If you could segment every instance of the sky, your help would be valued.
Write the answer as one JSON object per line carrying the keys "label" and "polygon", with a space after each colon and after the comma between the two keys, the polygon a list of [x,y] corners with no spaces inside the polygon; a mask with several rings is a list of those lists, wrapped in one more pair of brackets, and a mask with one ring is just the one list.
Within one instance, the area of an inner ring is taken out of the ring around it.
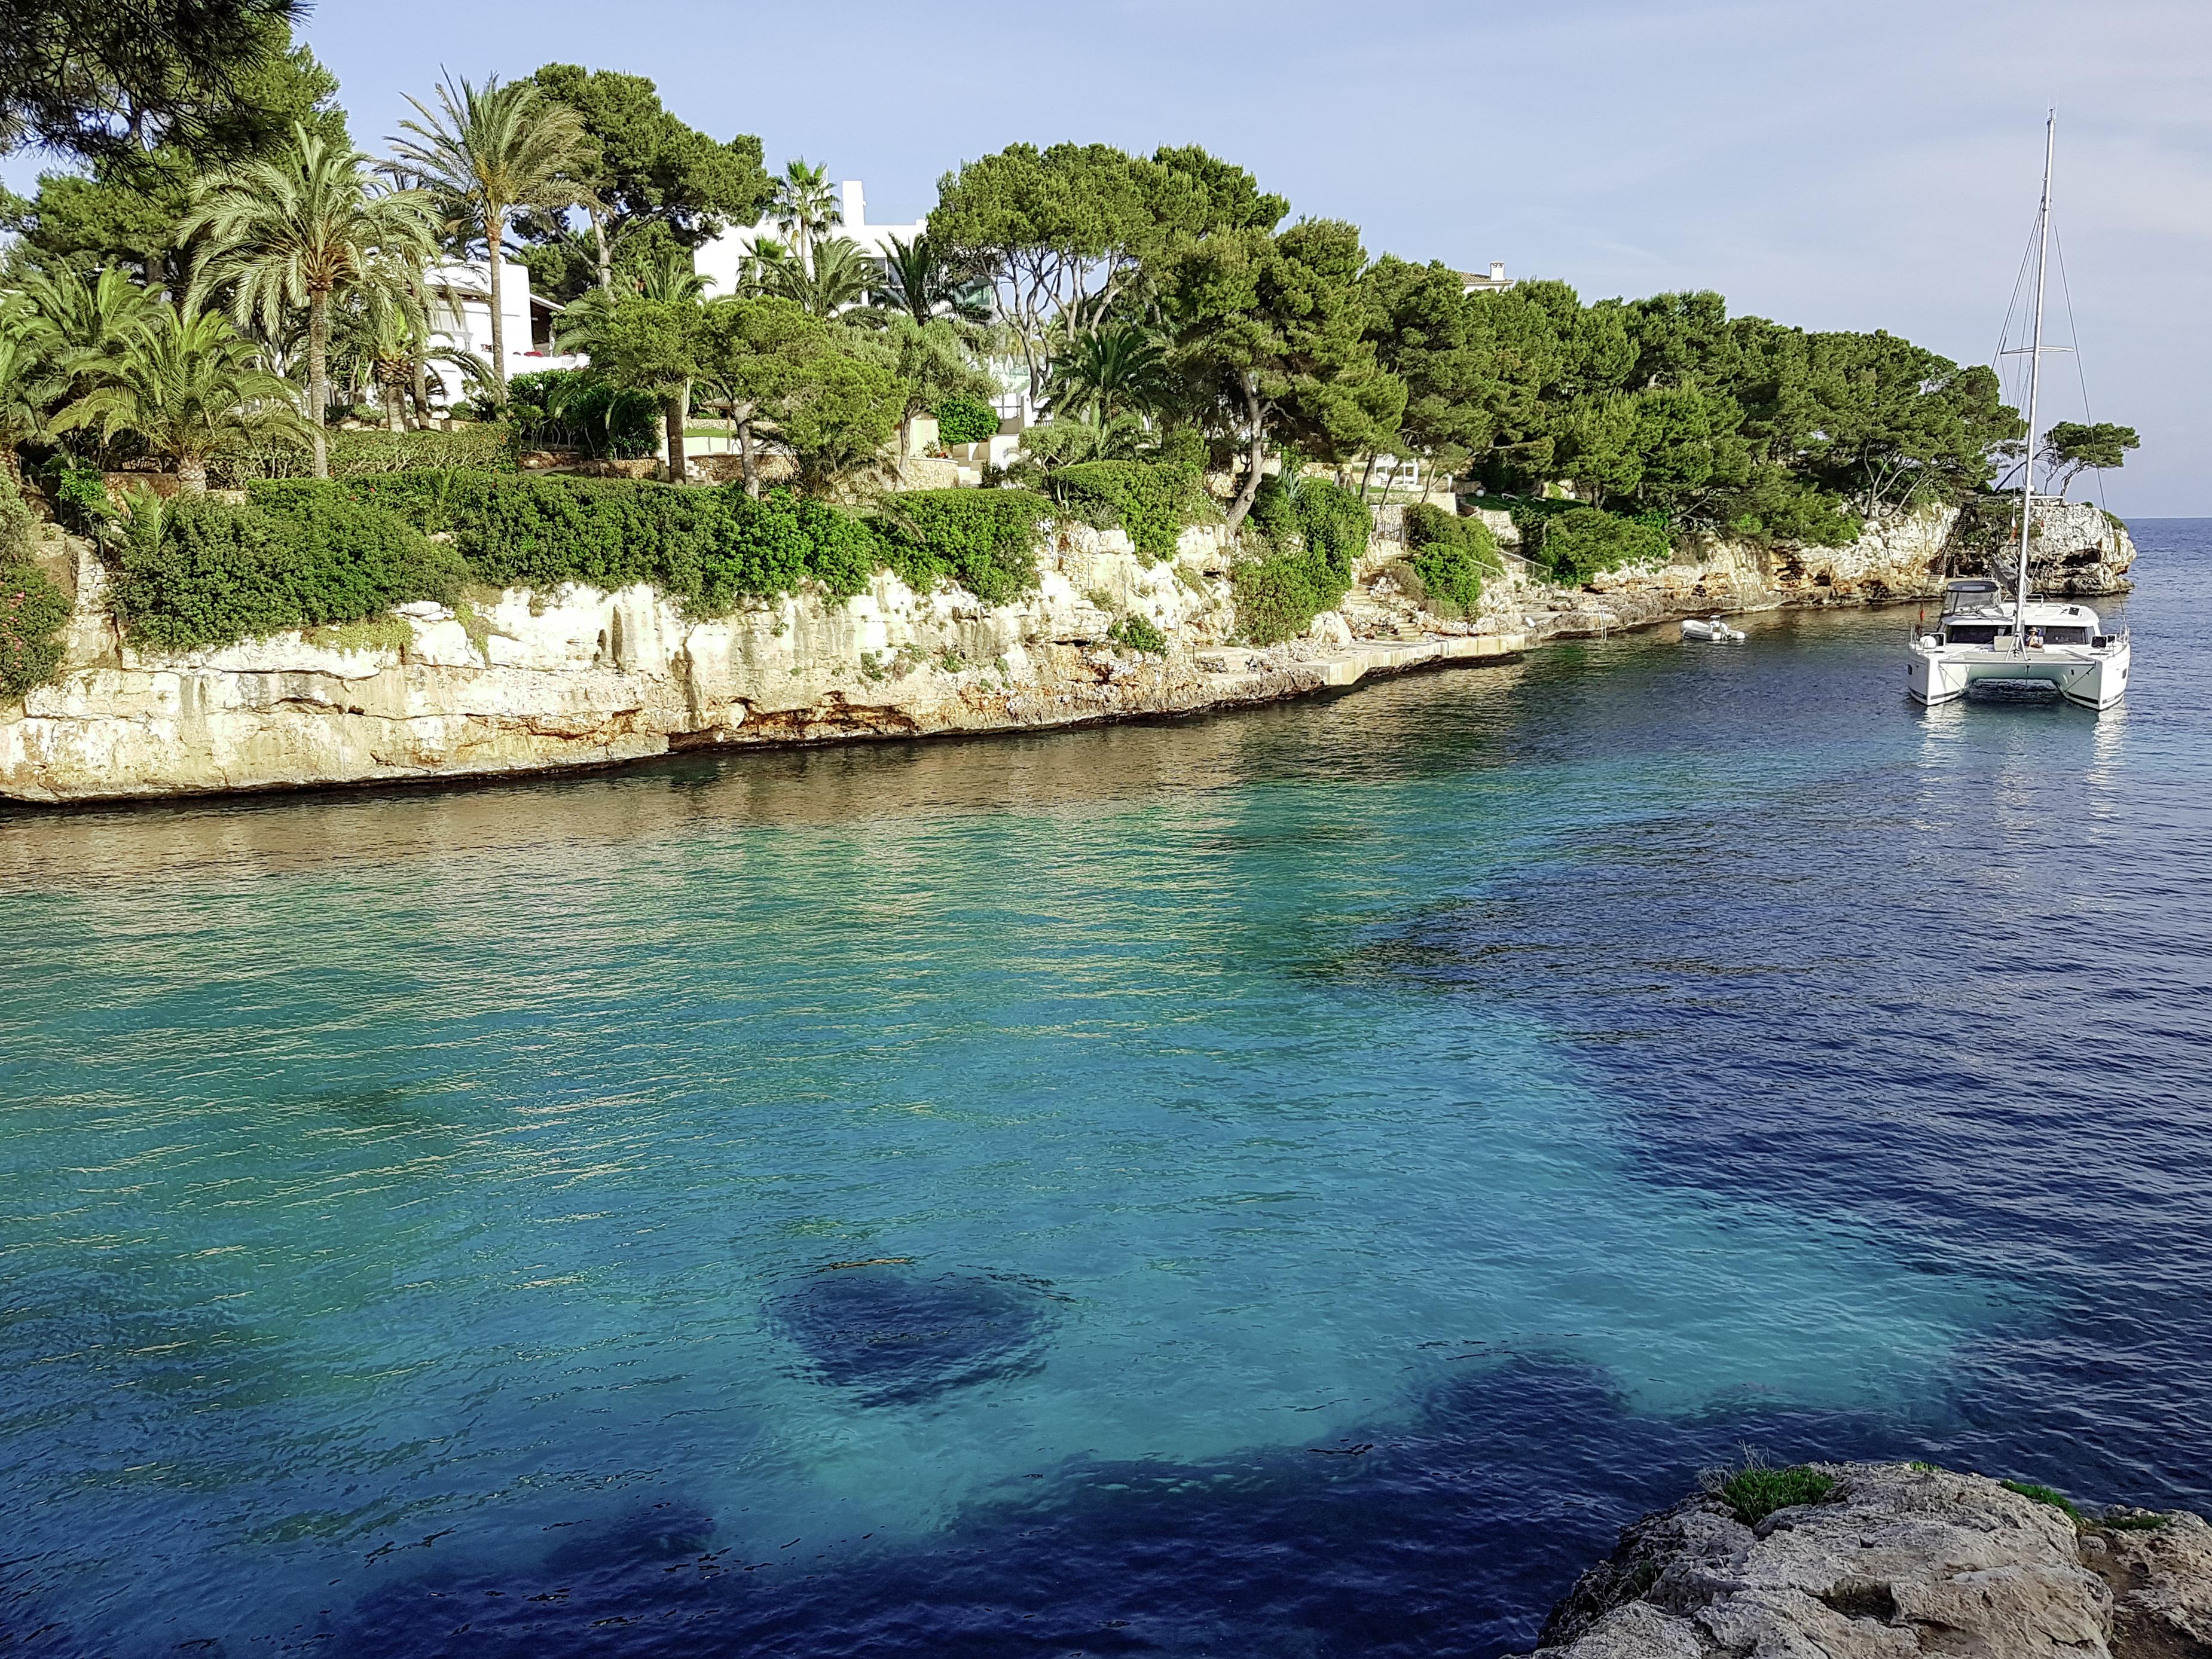
{"label": "sky", "polygon": [[[1133,149],[1194,142],[1249,168],[1302,214],[1352,220],[1370,252],[1567,280],[1587,298],[1712,288],[1741,313],[1813,328],[1887,329],[1966,363],[1991,359],[2033,221],[2046,106],[2059,112],[2056,212],[2081,359],[2057,358],[2045,377],[2052,419],[2089,416],[2137,427],[2143,447],[2104,484],[2109,506],[2130,516],[2212,515],[2212,6],[2204,0],[1857,0],[1857,3],[1368,0],[1364,5],[1120,0],[1005,9],[599,0],[321,0],[301,33],[339,77],[356,142],[374,151],[441,74],[518,76],[555,60],[647,75],[674,112],[718,137],[758,133],[772,167],[797,155],[865,183],[872,222],[909,221],[928,210],[942,173],[1012,142],[1103,141]],[[2053,301],[2056,337],[2069,339],[2066,306]]]}

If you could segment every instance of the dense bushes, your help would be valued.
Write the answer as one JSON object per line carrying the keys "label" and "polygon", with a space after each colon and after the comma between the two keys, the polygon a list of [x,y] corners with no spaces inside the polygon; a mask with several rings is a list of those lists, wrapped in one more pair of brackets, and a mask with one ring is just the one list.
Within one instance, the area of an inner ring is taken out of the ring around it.
{"label": "dense bushes", "polygon": [[[502,422],[459,423],[447,431],[432,428],[396,433],[385,430],[332,430],[327,436],[327,451],[331,477],[339,479],[425,469],[464,469],[512,472],[516,465],[515,430]],[[210,481],[218,486],[238,487],[258,481],[312,478],[312,456],[304,445],[282,443],[217,455],[210,461]]]}
{"label": "dense bushes", "polygon": [[428,599],[450,603],[468,575],[459,556],[384,508],[326,493],[295,495],[274,504],[239,506],[205,498],[183,499],[161,507],[143,498],[125,526],[112,597],[114,610],[139,647],[173,651],[219,646],[246,637],[371,617],[397,603]]}
{"label": "dense bushes", "polygon": [[1425,590],[1425,601],[1431,611],[1441,616],[1463,616],[1479,606],[1484,574],[1498,568],[1495,538],[1480,520],[1464,518],[1422,502],[1406,508],[1404,535],[1414,571]]}
{"label": "dense bushes", "polygon": [[1368,509],[1356,492],[1323,480],[1292,474],[1264,481],[1248,520],[1267,550],[1261,556],[1240,562],[1231,572],[1240,631],[1253,644],[1275,643],[1301,635],[1320,612],[1335,605],[1350,586],[1353,563],[1365,550],[1371,524]]}
{"label": "dense bushes", "polygon": [[532,475],[496,476],[462,472],[417,472],[328,484],[274,482],[252,488],[252,501],[273,508],[322,491],[388,509],[423,532],[448,532],[472,580],[495,586],[519,586],[549,591],[571,580],[610,589],[647,581],[701,615],[725,614],[745,600],[794,592],[811,579],[839,598],[863,590],[877,551],[866,527],[833,507],[777,493],[755,501],[736,485],[711,489]]}
{"label": "dense bushes", "polygon": [[13,702],[52,678],[63,659],[61,631],[72,610],[69,599],[32,561],[33,515],[11,479],[0,472],[0,702]]}
{"label": "dense bushes", "polygon": [[1092,460],[1059,468],[1048,474],[1045,484],[1053,500],[1074,516],[1096,527],[1125,529],[1139,558],[1147,564],[1174,556],[1182,528],[1212,515],[1200,468],[1182,461],[1163,463],[1127,460]]}
{"label": "dense bushes", "polygon": [[999,434],[1000,417],[989,404],[971,397],[956,394],[942,401],[935,410],[940,441],[949,446],[984,442]]}
{"label": "dense bushes", "polygon": [[639,459],[656,453],[660,437],[661,408],[657,399],[646,392],[618,387],[588,370],[550,370],[514,377],[507,385],[507,417],[523,443],[573,447],[594,458]]}
{"label": "dense bushes", "polygon": [[1556,580],[1573,584],[1587,582],[1594,574],[1630,564],[1665,559],[1673,544],[1664,527],[1650,521],[1624,518],[1592,507],[1582,507],[1541,520],[1537,556]]}
{"label": "dense bushes", "polygon": [[1040,525],[1052,513],[1051,502],[1033,492],[1015,489],[951,490],[905,492],[887,498],[868,524],[874,535],[880,560],[917,592],[927,592],[948,578],[993,605],[1009,603],[1037,584],[1035,550]]}

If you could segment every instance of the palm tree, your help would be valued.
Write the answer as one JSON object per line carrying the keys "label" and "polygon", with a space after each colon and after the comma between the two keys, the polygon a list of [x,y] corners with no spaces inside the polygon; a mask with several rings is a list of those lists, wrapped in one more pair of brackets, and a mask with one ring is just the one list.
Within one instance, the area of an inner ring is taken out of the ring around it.
{"label": "palm tree", "polygon": [[307,400],[315,477],[328,477],[325,431],[332,297],[372,281],[381,266],[417,270],[436,255],[429,198],[420,191],[385,189],[372,182],[362,154],[295,123],[290,144],[214,181],[203,190],[180,227],[179,240],[204,234],[208,240],[196,274],[195,289],[230,286],[234,313],[242,321],[257,317],[266,333],[277,333],[286,310],[305,307],[308,317]]}
{"label": "palm tree", "polygon": [[19,447],[46,437],[50,413],[58,399],[61,384],[36,346],[20,330],[0,325],[0,463],[18,486],[22,482]]}
{"label": "palm tree", "polygon": [[830,228],[842,225],[842,205],[827,177],[826,166],[810,166],[801,158],[788,161],[782,175],[775,180],[770,215],[787,238],[802,268],[812,273],[814,246]]}
{"label": "palm tree", "polygon": [[791,258],[761,261],[757,282],[760,291],[794,301],[813,314],[828,318],[842,307],[861,301],[883,279],[878,264],[849,240],[840,236],[822,240],[814,246],[811,269]]}
{"label": "palm tree", "polygon": [[482,239],[488,251],[492,372],[495,393],[503,401],[506,376],[501,272],[507,224],[517,210],[557,213],[574,204],[580,194],[574,179],[589,162],[593,144],[574,110],[548,97],[531,81],[502,83],[494,76],[478,87],[458,76],[453,86],[438,85],[439,111],[409,99],[422,119],[400,124],[413,138],[393,137],[393,173],[440,198],[452,222],[468,240]]}
{"label": "palm tree", "polygon": [[125,350],[141,327],[156,320],[164,308],[160,301],[118,267],[100,270],[90,283],[70,270],[29,273],[21,282],[17,330],[27,348],[61,381],[63,392],[79,388],[102,365]]}
{"label": "palm tree", "polygon": [[142,325],[102,375],[100,383],[60,410],[52,422],[56,433],[95,428],[104,441],[121,432],[135,433],[151,450],[174,459],[182,490],[190,495],[205,492],[209,457],[237,444],[274,433],[295,434],[301,425],[290,383],[259,367],[255,349],[224,317],[190,299],[181,307],[162,309],[161,321]]}
{"label": "palm tree", "polygon": [[908,242],[890,237],[884,261],[884,284],[877,301],[887,308],[908,313],[921,325],[947,314],[967,323],[988,322],[990,313],[989,285],[982,279],[963,275],[945,263],[925,232]]}
{"label": "palm tree", "polygon": [[1170,381],[1162,346],[1150,331],[1134,325],[1107,325],[1076,334],[1052,359],[1047,388],[1047,405],[1054,417],[1091,416],[1102,426],[1118,413],[1148,415],[1157,412],[1170,392]]}
{"label": "palm tree", "polygon": [[360,289],[354,304],[337,313],[334,356],[344,363],[356,382],[374,386],[390,431],[403,430],[405,404],[429,348],[428,318],[421,289],[406,280],[404,271],[389,271]]}

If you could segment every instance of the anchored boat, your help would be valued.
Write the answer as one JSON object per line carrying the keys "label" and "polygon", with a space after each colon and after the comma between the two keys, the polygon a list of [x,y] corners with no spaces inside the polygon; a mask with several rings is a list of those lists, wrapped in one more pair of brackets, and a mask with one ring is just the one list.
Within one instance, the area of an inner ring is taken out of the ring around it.
{"label": "anchored boat", "polygon": [[1683,639],[1716,642],[1743,641],[1747,636],[1745,633],[1727,624],[1722,617],[1717,616],[1707,619],[1685,618],[1680,624],[1680,633]]}
{"label": "anchored boat", "polygon": [[1995,580],[1970,580],[1948,582],[1942,616],[1933,632],[1917,623],[1909,647],[1908,680],[1911,696],[1923,705],[1963,697],[1974,685],[2049,686],[2070,702],[2100,710],[2113,706],[2124,696],[2130,665],[2130,648],[2126,629],[2109,630],[2094,611],[2080,605],[2032,602],[2031,584],[2035,518],[2034,464],[2039,426],[2039,386],[2046,264],[2050,240],[2052,165],[2055,149],[2055,115],[2047,121],[2045,167],[2036,235],[2037,261],[2033,343],[2025,349],[2030,361],[2026,461],[2023,466],[2014,594],[2007,601]]}
{"label": "anchored boat", "polygon": [[2130,645],[2125,629],[2109,633],[2094,611],[2081,605],[2003,600],[1994,580],[1950,581],[1940,619],[1932,632],[1917,625],[1908,666],[1911,695],[1925,705],[1962,697],[1973,684],[2047,685],[2071,702],[2099,710],[2115,705],[2124,694],[2130,666]]}

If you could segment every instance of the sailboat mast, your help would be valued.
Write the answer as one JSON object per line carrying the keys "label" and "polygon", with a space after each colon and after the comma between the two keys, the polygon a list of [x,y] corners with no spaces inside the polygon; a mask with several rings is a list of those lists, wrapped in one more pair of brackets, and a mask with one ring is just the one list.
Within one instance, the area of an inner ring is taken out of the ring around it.
{"label": "sailboat mast", "polygon": [[2027,415],[2027,453],[2023,473],[2020,544],[2014,636],[2015,652],[2025,652],[2027,634],[2025,615],[2030,588],[2030,552],[2033,503],[2034,467],[2039,416],[2039,381],[2047,260],[2051,218],[2052,168],[2055,148],[2055,112],[2047,114],[2045,165],[2039,221],[2037,270]]}

